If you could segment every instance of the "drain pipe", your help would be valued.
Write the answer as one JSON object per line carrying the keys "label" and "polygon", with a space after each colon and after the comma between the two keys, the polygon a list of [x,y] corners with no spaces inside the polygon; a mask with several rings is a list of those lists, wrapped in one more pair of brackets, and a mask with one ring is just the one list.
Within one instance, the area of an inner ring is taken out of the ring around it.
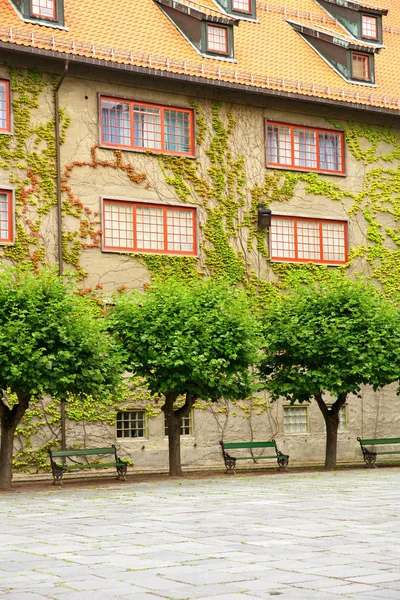
{"label": "drain pipe", "polygon": [[[64,65],[64,70],[54,90],[55,129],[56,161],[56,175],[57,179],[56,183],[57,203],[57,229],[58,251],[58,270],[60,277],[63,273],[63,260],[62,237],[62,207],[61,184],[61,163],[60,140],[59,98],[59,90],[67,74],[69,63],[67,60]],[[66,450],[66,425],[65,400],[61,399],[61,446],[62,450]],[[65,457],[62,457],[62,464],[65,464]]]}
{"label": "drain pipe", "polygon": [[57,228],[58,250],[58,255],[59,275],[63,275],[63,263],[62,240],[62,208],[61,185],[61,163],[60,140],[60,130],[59,107],[59,95],[58,93],[67,73],[69,65],[69,61],[65,61],[64,70],[54,90],[55,123],[55,134],[56,156],[56,168],[57,180],[56,184],[57,190]]}

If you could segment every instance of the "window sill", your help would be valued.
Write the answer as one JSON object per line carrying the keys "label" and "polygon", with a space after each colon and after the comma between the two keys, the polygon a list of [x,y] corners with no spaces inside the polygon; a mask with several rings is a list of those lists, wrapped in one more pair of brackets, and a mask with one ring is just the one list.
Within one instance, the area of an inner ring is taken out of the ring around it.
{"label": "window sill", "polygon": [[273,263],[285,263],[290,264],[305,265],[312,264],[317,266],[334,267],[341,267],[346,265],[348,261],[337,263],[323,262],[319,262],[311,260],[305,261],[307,260],[284,259],[273,258],[269,258],[269,261]]}
{"label": "window sill", "polygon": [[326,171],[314,169],[306,168],[285,166],[271,165],[267,163],[265,168],[272,170],[288,171],[292,172],[309,173],[315,173],[317,174],[337,177],[347,177],[347,172]]}
{"label": "window sill", "polygon": [[134,257],[138,255],[159,256],[177,257],[188,258],[186,257],[192,258],[199,259],[199,253],[194,254],[188,253],[173,253],[156,251],[136,250],[129,250],[113,249],[105,248],[101,247],[101,252],[107,254],[107,253],[125,255],[130,255]]}
{"label": "window sill", "polygon": [[195,159],[197,158],[196,154],[187,154],[164,151],[166,152],[148,149],[139,149],[130,147],[114,145],[109,145],[100,141],[99,148],[107,150],[118,151],[130,152],[142,154],[146,154],[150,156],[169,156],[186,158],[191,159]]}

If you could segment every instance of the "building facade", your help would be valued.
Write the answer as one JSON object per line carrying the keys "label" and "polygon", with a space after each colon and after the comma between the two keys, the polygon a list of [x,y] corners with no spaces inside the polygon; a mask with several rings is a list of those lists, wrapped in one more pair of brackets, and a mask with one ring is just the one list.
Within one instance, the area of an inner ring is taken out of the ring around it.
{"label": "building facade", "polygon": [[[161,0],[81,2],[70,0],[0,0],[0,259],[5,262],[30,261],[38,268],[47,262],[78,272],[83,292],[98,289],[107,303],[116,290],[141,289],[156,275],[189,278],[221,275],[267,304],[271,295],[298,283],[325,279],[332,270],[344,269],[350,278],[361,274],[377,283],[389,297],[396,297],[400,287],[399,172],[400,150],[400,78],[395,67],[400,51],[400,14],[394,0],[381,6],[346,0],[288,0],[274,4],[251,0]],[[294,462],[323,460],[325,443],[324,422],[317,406],[271,405],[268,396],[255,397],[250,403],[199,405],[182,425],[182,464],[199,468],[221,463],[219,439],[274,439]],[[138,381],[136,392],[118,408],[105,403],[95,414],[87,407],[67,405],[67,444],[94,446],[106,439],[142,468],[167,468],[168,445],[161,410]],[[366,387],[361,398],[351,398],[342,410],[338,449],[338,460],[360,460],[356,436],[396,436],[399,416],[396,386],[374,393]],[[16,436],[16,468],[37,469],[46,463],[46,448],[60,437],[59,408],[48,398],[33,408]],[[273,211],[270,232],[257,228],[257,216],[260,205]]]}

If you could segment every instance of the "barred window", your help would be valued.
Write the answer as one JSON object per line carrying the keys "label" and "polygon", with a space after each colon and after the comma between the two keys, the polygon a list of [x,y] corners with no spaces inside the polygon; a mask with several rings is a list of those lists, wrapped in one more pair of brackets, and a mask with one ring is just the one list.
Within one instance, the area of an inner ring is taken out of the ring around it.
{"label": "barred window", "polygon": [[[182,418],[180,435],[183,436],[189,436],[193,435],[193,411],[190,411],[189,413]],[[165,418],[164,422],[165,428],[165,436],[168,436],[168,428],[167,423]]]}
{"label": "barred window", "polygon": [[177,206],[145,204],[134,202],[110,200],[103,200],[103,250],[117,250],[131,252],[144,252],[164,254],[193,255],[197,254],[196,231],[196,209]]}
{"label": "barred window", "polygon": [[129,411],[125,412],[117,412],[116,425],[117,438],[144,438],[146,435],[146,416],[144,411]]}
{"label": "barred window", "polygon": [[280,216],[272,216],[270,234],[270,252],[272,260],[292,262],[306,262],[336,264],[344,264],[347,259],[347,223],[342,221]]}
{"label": "barred window", "polygon": [[308,406],[291,406],[289,407],[284,407],[284,426],[283,428],[285,433],[305,433],[309,431],[308,422]]}
{"label": "barred window", "polygon": [[277,166],[299,170],[315,170],[313,171],[344,174],[344,139],[343,132],[302,127],[278,123],[267,122],[267,166],[273,167]]}
{"label": "barred window", "polygon": [[156,152],[172,154],[194,156],[195,151],[194,144],[194,109],[183,109],[106,97],[101,97],[100,101],[101,107],[101,141],[103,145],[127,148],[144,151],[149,150]]}

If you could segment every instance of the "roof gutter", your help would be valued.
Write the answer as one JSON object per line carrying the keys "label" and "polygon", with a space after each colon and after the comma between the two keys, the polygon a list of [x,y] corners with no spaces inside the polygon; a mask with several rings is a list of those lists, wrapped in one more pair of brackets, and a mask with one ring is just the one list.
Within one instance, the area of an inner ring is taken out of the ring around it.
{"label": "roof gutter", "polygon": [[57,84],[54,89],[54,101],[55,123],[55,135],[56,157],[56,175],[57,179],[56,183],[57,203],[57,231],[58,253],[58,268],[60,277],[63,273],[63,262],[62,229],[62,206],[61,183],[61,160],[60,137],[59,99],[59,91],[68,71],[70,61],[66,60],[64,66],[64,70]]}
{"label": "roof gutter", "polygon": [[298,100],[306,102],[359,110],[370,113],[400,116],[400,109],[373,106],[351,101],[343,101],[327,98],[317,97],[305,94],[262,88],[250,85],[211,79],[195,76],[175,73],[158,69],[121,63],[111,63],[110,61],[41,49],[34,48],[0,41],[0,49],[11,51],[22,54],[57,60],[67,60],[71,63],[114,70],[127,73],[146,75],[172,80],[187,82],[209,87],[228,89],[234,91],[250,93],[263,96],[285,98],[291,100]]}

